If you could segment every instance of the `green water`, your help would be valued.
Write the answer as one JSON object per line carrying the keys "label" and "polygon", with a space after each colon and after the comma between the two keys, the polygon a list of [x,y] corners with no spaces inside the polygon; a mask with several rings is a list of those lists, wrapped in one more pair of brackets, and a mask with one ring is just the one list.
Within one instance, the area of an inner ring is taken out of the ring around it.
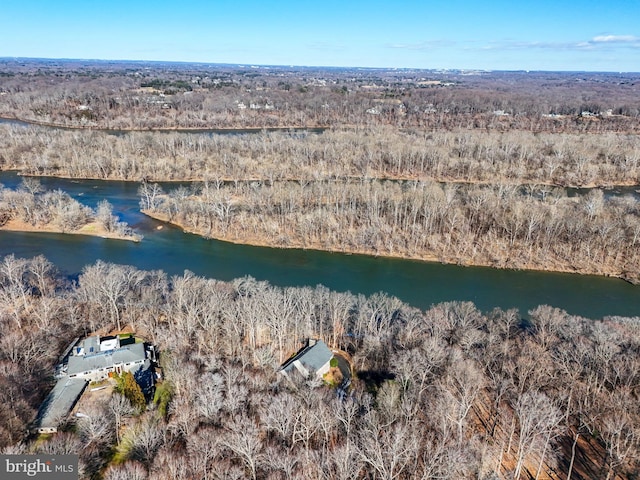
{"label": "green water", "polygon": [[[172,275],[190,270],[199,275],[226,280],[248,275],[281,286],[313,286],[321,284],[335,290],[367,294],[384,291],[424,310],[434,303],[452,300],[470,300],[485,312],[499,306],[503,309],[517,307],[523,314],[540,304],[549,304],[566,310],[572,314],[595,318],[611,315],[640,316],[640,288],[620,280],[594,276],[505,270],[477,267],[466,267],[414,261],[312,251],[279,249],[245,246],[204,239],[146,217],[138,211],[137,184],[122,182],[84,181],[44,178],[40,180],[46,188],[64,190],[82,202],[93,207],[103,198],[109,199],[120,217],[146,238],[138,243],[74,235],[31,233],[0,232],[0,256],[13,253],[21,258],[44,254],[66,275],[77,275],[83,266],[99,259],[115,263],[130,264],[142,269],[161,269]],[[21,181],[13,172],[1,172],[0,183],[12,187]]]}

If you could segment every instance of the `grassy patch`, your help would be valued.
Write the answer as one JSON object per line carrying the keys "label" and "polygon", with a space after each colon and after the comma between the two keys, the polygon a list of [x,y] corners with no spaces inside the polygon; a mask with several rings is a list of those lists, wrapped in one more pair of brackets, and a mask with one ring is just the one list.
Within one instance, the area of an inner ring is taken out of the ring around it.
{"label": "grassy patch", "polygon": [[36,438],[34,444],[38,449],[41,445],[45,443],[55,435],[56,434],[48,433],[39,433]]}
{"label": "grassy patch", "polygon": [[172,389],[170,383],[166,382],[158,383],[156,386],[153,402],[157,405],[159,414],[162,418],[166,418],[168,406],[172,396]]}
{"label": "grassy patch", "polygon": [[114,447],[113,454],[109,463],[113,465],[118,465],[124,463],[129,458],[131,449],[132,447],[132,443],[124,440],[118,445]]}
{"label": "grassy patch", "polygon": [[89,386],[90,390],[92,388],[97,388],[103,386],[108,386],[110,383],[108,379],[104,379],[104,380],[90,382]]}

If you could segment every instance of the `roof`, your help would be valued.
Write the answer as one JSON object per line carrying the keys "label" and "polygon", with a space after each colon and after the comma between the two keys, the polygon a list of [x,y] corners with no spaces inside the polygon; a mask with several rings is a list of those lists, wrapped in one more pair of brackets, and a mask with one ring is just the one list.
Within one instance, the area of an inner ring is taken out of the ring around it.
{"label": "roof", "polygon": [[94,370],[111,367],[118,364],[132,363],[146,358],[144,344],[140,343],[135,343],[117,349],[100,352],[98,348],[98,353],[81,356],[71,356],[68,360],[68,365],[67,374],[72,375]]}
{"label": "roof", "polygon": [[308,369],[315,372],[329,362],[333,356],[332,352],[322,340],[314,341],[310,341],[310,344],[299,352],[292,358],[285,363],[280,369],[288,373],[295,368],[294,362],[299,361]]}
{"label": "roof", "polygon": [[61,420],[67,416],[83,392],[88,382],[84,379],[70,378],[65,377],[58,381],[41,406],[36,419],[36,428],[57,428]]}
{"label": "roof", "polygon": [[82,343],[84,350],[84,355],[90,355],[100,351],[100,338],[97,336],[86,337]]}

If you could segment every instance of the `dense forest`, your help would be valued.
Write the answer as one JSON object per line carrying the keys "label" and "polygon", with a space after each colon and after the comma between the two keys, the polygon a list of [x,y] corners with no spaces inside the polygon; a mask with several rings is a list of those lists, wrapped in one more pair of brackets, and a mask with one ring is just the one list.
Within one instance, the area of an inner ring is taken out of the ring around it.
{"label": "dense forest", "polygon": [[[162,271],[141,271],[132,267],[99,262],[85,267],[76,282],[67,281],[46,258],[21,259],[9,256],[0,260],[0,305],[3,336],[0,340],[0,446],[4,452],[80,453],[81,478],[125,479],[252,478],[401,479],[524,478],[634,478],[640,468],[640,416],[638,412],[640,318],[606,318],[598,322],[572,316],[545,305],[530,311],[526,321],[516,310],[480,312],[470,303],[442,303],[422,312],[382,293],[368,297],[316,288],[280,288],[246,277],[227,283],[195,276],[189,272],[168,278]],[[118,391],[83,416],[71,418],[62,432],[44,438],[25,438],[25,432],[49,387],[55,361],[72,337],[111,331],[121,322],[160,348],[163,377],[152,400],[140,409]],[[286,379],[277,373],[278,366],[308,338],[318,338],[349,356],[355,376],[347,396],[339,396],[333,386],[300,378]]]}
{"label": "dense forest", "polygon": [[264,132],[240,135],[204,134],[165,132],[133,132],[117,135],[96,131],[79,131],[0,124],[0,168],[18,168],[29,174],[125,180],[267,180],[290,179],[307,180],[351,177],[409,179],[482,183],[536,183],[566,186],[640,185],[640,141],[636,135],[618,133],[588,134],[535,133],[519,131],[491,132],[476,130],[435,131],[399,130],[389,127],[364,127],[357,129],[330,129],[321,133],[299,132]]}
{"label": "dense forest", "polygon": [[229,241],[281,247],[307,248],[434,260],[444,262],[514,268],[543,269],[617,276],[636,282],[640,281],[640,203],[631,195],[605,197],[602,190],[593,190],[584,195],[569,197],[564,189],[530,187],[440,184],[432,182],[351,180],[353,181],[205,183],[190,190],[183,186],[164,194],[158,185],[145,184],[141,189],[143,211],[159,219],[175,223],[192,232]]}

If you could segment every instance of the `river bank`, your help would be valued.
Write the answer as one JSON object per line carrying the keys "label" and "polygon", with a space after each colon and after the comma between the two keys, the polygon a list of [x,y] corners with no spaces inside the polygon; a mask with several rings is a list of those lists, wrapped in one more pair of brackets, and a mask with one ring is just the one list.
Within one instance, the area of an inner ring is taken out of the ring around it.
{"label": "river bank", "polygon": [[[572,184],[541,182],[531,183],[523,183],[507,178],[501,178],[494,181],[467,180],[450,177],[444,178],[394,175],[396,176],[368,176],[367,181],[418,182],[431,182],[456,186],[489,186],[497,184],[510,187],[529,188],[561,188],[571,190],[584,190],[597,189],[612,190],[618,188],[633,189],[635,193],[640,193],[640,185],[634,181],[625,181],[610,183],[593,182],[586,184]],[[116,176],[103,177],[95,176],[84,176],[80,177],[63,174],[48,173],[44,174],[33,173],[22,167],[14,166],[7,169],[0,168],[0,171],[17,171],[19,176],[39,178],[55,178],[73,180],[86,180],[117,181],[137,183],[145,182],[170,184],[211,182],[215,181],[224,183],[271,182],[269,178],[257,177],[236,178],[232,177],[217,177],[213,179],[202,176],[180,178],[180,179],[160,177],[148,177],[136,179],[130,178],[120,178]],[[330,177],[331,181],[363,182],[362,176],[351,175],[343,177]],[[286,177],[277,179],[281,182],[304,182],[309,180],[296,177]]]}
{"label": "river bank", "polygon": [[264,237],[248,234],[242,237],[225,235],[219,232],[209,233],[190,227],[163,214],[146,210],[140,210],[143,214],[153,219],[178,227],[184,232],[206,238],[238,245],[296,250],[309,250],[321,252],[336,253],[395,259],[411,260],[467,267],[484,267],[510,270],[555,273],[565,273],[583,275],[593,275],[621,279],[633,285],[640,285],[640,278],[636,278],[627,272],[608,270],[598,270],[578,267],[572,268],[557,264],[549,265],[547,269],[530,263],[513,265],[514,264],[468,259],[462,261],[457,258],[440,255],[428,252],[423,252],[413,255],[401,253],[381,253],[372,249],[360,249],[348,248],[338,246],[328,247],[317,242],[302,243],[289,240],[286,245],[275,241],[270,241]]}
{"label": "river bank", "polygon": [[[323,198],[328,192],[321,193],[307,192],[313,185],[301,186],[289,194],[271,197],[276,187],[265,187],[269,202],[261,207],[282,212],[266,219],[256,210],[257,216],[243,217],[243,212],[253,208],[249,198],[242,200],[235,185],[230,191],[208,205],[200,196],[191,196],[176,203],[178,197],[161,194],[159,198],[173,202],[154,212],[145,209],[145,214],[158,220],[171,223],[190,233],[231,243],[276,248],[301,249],[423,261],[464,266],[478,266],[503,269],[595,275],[619,278],[634,284],[640,283],[634,267],[638,253],[618,251],[619,258],[610,258],[604,253],[579,256],[586,243],[581,241],[573,246],[579,250],[539,250],[540,245],[558,243],[552,238],[539,238],[536,245],[523,243],[527,236],[533,237],[557,228],[556,222],[544,227],[544,218],[564,217],[566,221],[574,222],[586,206],[585,199],[560,199],[543,208],[552,210],[533,213],[539,206],[530,199],[515,210],[520,212],[512,223],[489,218],[485,226],[475,225],[460,228],[461,214],[457,214],[443,223],[457,222],[448,227],[444,225],[436,235],[421,228],[423,220],[415,221],[416,215],[421,218],[426,213],[402,213],[407,218],[412,217],[413,227],[400,218],[394,225],[379,222],[389,218],[375,216],[364,222],[370,225],[354,235],[349,233],[365,212],[355,210],[349,213],[351,220],[322,220],[332,213],[322,210],[297,211],[291,200],[306,205],[315,198]],[[33,231],[64,232],[59,228],[37,229],[26,224],[12,227],[13,231]],[[388,195],[381,191],[372,196],[385,205],[399,193]],[[522,200],[517,196],[504,203],[508,215]],[[86,234],[107,238],[118,238],[103,230],[95,231],[89,227]],[[338,208],[344,212],[347,204],[363,205],[368,203],[358,197],[348,201],[340,200],[344,204]],[[390,212],[406,209],[406,204],[413,205],[415,198],[407,202],[385,207]],[[434,198],[451,193],[438,191],[448,183],[424,194]],[[601,227],[606,234],[610,230],[608,220],[602,222]],[[224,190],[214,188],[206,194],[217,196]],[[421,208],[433,210],[436,206],[429,201]],[[492,232],[485,229],[497,223],[500,229]],[[285,209],[298,212],[292,216],[282,215]],[[255,186],[246,185],[253,194],[257,191]],[[190,212],[186,222],[181,212]],[[218,219],[219,214],[229,216],[224,220]],[[471,233],[479,230],[487,233],[480,235]],[[602,252],[619,250],[605,247]],[[463,212],[460,204],[454,211]],[[459,232],[450,230],[455,225]],[[594,234],[599,237],[603,234],[599,231]],[[454,187],[464,188],[457,183]],[[449,202],[456,197],[449,196]]]}
{"label": "river bank", "polygon": [[118,133],[136,132],[199,133],[219,133],[223,134],[234,133],[249,133],[291,131],[323,131],[331,127],[325,125],[309,126],[275,126],[253,127],[183,127],[179,126],[165,127],[148,127],[144,128],[126,127],[110,127],[102,125],[69,125],[15,117],[10,117],[2,116],[0,120],[5,122],[45,127],[65,130],[94,131],[113,134]]}
{"label": "river bank", "polygon": [[[131,182],[83,181],[54,178],[41,178],[42,185],[49,190],[62,190],[93,209],[104,199],[108,199],[119,219],[145,238],[140,242],[110,240],[91,235],[79,235],[39,232],[0,231],[0,256],[13,255],[17,258],[30,258],[41,254],[58,266],[64,275],[75,280],[87,264],[101,260],[148,270],[163,270],[169,275],[183,275],[186,270],[208,278],[230,281],[248,276],[283,287],[302,286],[312,288],[320,284],[337,291],[368,295],[385,292],[421,309],[427,309],[434,304],[451,301],[473,301],[483,312],[490,312],[496,307],[506,310],[516,308],[525,319],[529,310],[544,304],[560,308],[572,314],[599,320],[610,315],[636,317],[640,311],[640,298],[637,287],[618,279],[601,276],[466,266],[404,259],[379,256],[332,253],[309,249],[291,249],[260,247],[207,239],[199,235],[185,234],[181,228],[154,219],[140,212],[138,186]],[[13,172],[0,172],[0,183],[15,189],[23,180]]]}
{"label": "river bank", "polygon": [[75,235],[81,235],[135,242],[140,242],[142,238],[138,235],[121,235],[116,232],[110,232],[97,222],[91,222],[76,230],[64,230],[58,226],[52,224],[48,224],[35,226],[18,219],[13,219],[8,221],[0,227],[0,231],[23,232],[46,233],[55,233]]}

